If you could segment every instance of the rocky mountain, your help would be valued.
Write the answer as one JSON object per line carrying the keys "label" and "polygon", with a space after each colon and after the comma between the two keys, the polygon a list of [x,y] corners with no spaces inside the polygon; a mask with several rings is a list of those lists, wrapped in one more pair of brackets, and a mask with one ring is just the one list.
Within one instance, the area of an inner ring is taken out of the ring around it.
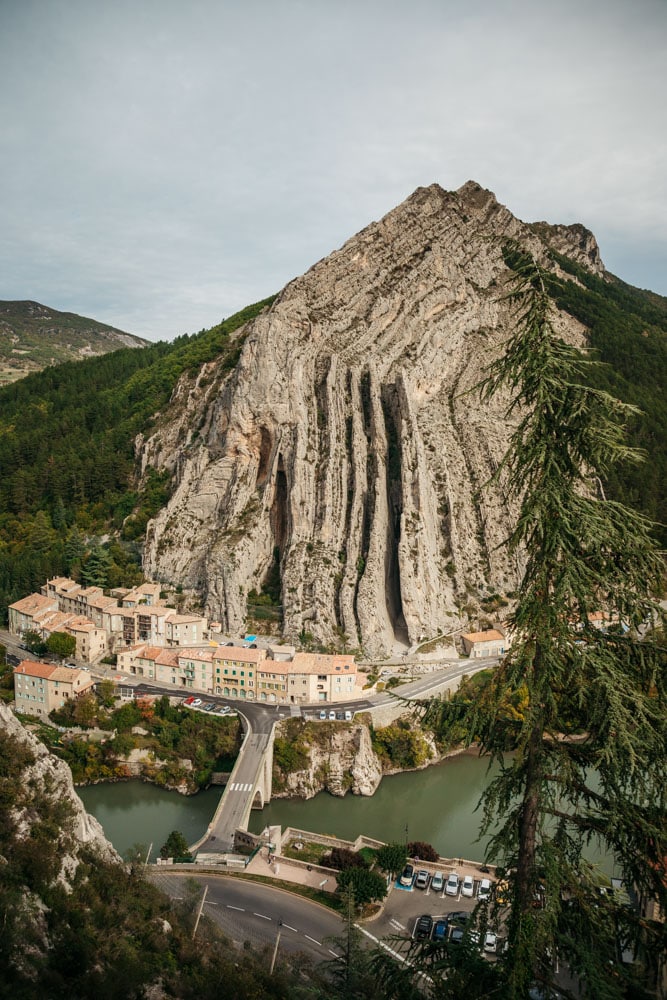
{"label": "rocky mountain", "polygon": [[[561,274],[551,249],[591,275],[605,277],[596,240],[583,226],[525,225],[477,183],[469,182],[453,193],[435,185],[422,189],[287,286],[268,309],[245,328],[239,362],[231,374],[210,362],[194,380],[183,380],[151,436],[137,441],[142,465],[172,471],[176,485],[170,501],[149,526],[143,559],[147,576],[178,582],[202,595],[209,613],[234,634],[243,628],[249,591],[258,591],[279,566],[284,634],[294,637],[307,631],[324,643],[345,642],[375,656],[455,626],[467,601],[512,592],[522,569],[502,547],[512,521],[500,484],[487,484],[506,448],[509,430],[503,419],[503,399],[482,404],[474,388],[500,350],[513,322],[506,295],[511,274],[502,251],[509,239],[517,240],[545,265]],[[569,341],[584,344],[586,329],[563,310],[556,314],[556,327]]]}
{"label": "rocky mountain", "polygon": [[9,383],[31,372],[40,370],[50,365],[107,353],[123,347],[142,347],[148,345],[147,341],[94,320],[71,313],[60,312],[32,301],[0,301],[0,385]]}

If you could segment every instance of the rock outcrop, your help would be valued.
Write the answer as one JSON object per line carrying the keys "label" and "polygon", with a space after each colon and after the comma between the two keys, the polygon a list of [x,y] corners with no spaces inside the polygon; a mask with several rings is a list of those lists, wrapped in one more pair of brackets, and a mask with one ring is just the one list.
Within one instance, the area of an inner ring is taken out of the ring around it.
{"label": "rock outcrop", "polygon": [[348,792],[357,795],[369,796],[374,794],[383,776],[382,764],[373,749],[369,729],[366,725],[340,726],[323,723],[319,734],[321,738],[309,745],[309,763],[307,767],[287,775],[281,789],[274,788],[273,797],[296,797],[310,799],[322,790],[336,796],[343,796]]}
{"label": "rock outcrop", "polygon": [[21,792],[10,814],[15,840],[20,841],[29,838],[33,824],[41,822],[46,806],[56,804],[65,817],[64,824],[56,835],[59,839],[60,881],[66,885],[71,884],[79,864],[78,851],[83,846],[93,849],[96,856],[107,862],[121,862],[120,857],[106,838],[99,822],[86,811],[74,788],[70,770],[66,764],[50,753],[46,747],[21,724],[7,706],[0,702],[0,729],[11,743],[27,752],[28,763],[22,771],[20,787]]}
{"label": "rock outcrop", "polygon": [[[260,590],[279,553],[284,633],[293,638],[306,630],[325,644],[343,639],[373,656],[442,632],[459,623],[460,609],[472,598],[514,590],[522,568],[518,557],[511,561],[503,544],[513,522],[499,481],[488,484],[506,448],[509,433],[500,397],[483,404],[474,389],[512,329],[503,246],[509,238],[521,241],[545,265],[549,245],[599,274],[603,271],[594,239],[582,226],[525,226],[480,185],[470,182],[455,192],[425,187],[287,286],[270,308],[247,327],[239,363],[231,375],[212,363],[192,383],[184,379],[151,438],[138,443],[143,464],[172,470],[176,486],[170,502],[149,526],[144,556],[144,571],[154,579],[179,583],[201,595],[209,614],[233,634],[243,629],[249,590]],[[569,315],[559,315],[555,325],[567,339],[582,343],[584,331]]]}

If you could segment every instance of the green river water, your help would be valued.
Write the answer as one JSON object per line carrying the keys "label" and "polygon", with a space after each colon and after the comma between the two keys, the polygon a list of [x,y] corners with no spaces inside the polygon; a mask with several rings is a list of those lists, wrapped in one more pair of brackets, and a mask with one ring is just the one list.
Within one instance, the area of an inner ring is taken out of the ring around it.
{"label": "green river water", "polygon": [[[250,830],[259,833],[268,823],[290,826],[351,840],[361,833],[385,841],[405,841],[407,825],[408,840],[428,841],[445,857],[485,861],[485,842],[478,840],[480,813],[474,811],[488,779],[487,761],[470,754],[464,754],[418,772],[407,772],[384,778],[373,797],[347,796],[341,799],[323,792],[308,801],[275,799],[262,810],[251,813]],[[138,781],[82,787],[77,790],[89,812],[99,820],[107,836],[121,854],[135,843],[153,844],[153,859],[172,830],[180,830],[191,844],[205,831],[219,800],[221,788],[211,788],[188,798]],[[609,875],[614,874],[612,858],[591,847],[586,853]]]}

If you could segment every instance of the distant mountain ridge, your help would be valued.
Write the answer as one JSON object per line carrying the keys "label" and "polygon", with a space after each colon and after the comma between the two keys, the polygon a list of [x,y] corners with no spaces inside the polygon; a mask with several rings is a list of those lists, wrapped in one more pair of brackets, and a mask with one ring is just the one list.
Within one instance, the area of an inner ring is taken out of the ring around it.
{"label": "distant mountain ridge", "polygon": [[69,312],[61,312],[31,300],[15,301],[0,300],[0,384],[5,384],[54,364],[108,353],[123,347],[135,348],[144,347],[150,342],[98,321]]}

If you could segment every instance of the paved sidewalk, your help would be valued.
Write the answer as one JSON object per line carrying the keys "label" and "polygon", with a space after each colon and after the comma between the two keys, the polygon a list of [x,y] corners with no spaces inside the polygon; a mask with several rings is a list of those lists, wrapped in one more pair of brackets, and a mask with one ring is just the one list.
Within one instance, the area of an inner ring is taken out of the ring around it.
{"label": "paved sidewalk", "polygon": [[245,870],[247,873],[276,878],[278,880],[309,886],[327,892],[335,893],[337,885],[335,874],[328,875],[323,872],[305,867],[299,864],[290,864],[288,860],[272,858],[269,863],[267,848],[262,848],[255,856]]}

